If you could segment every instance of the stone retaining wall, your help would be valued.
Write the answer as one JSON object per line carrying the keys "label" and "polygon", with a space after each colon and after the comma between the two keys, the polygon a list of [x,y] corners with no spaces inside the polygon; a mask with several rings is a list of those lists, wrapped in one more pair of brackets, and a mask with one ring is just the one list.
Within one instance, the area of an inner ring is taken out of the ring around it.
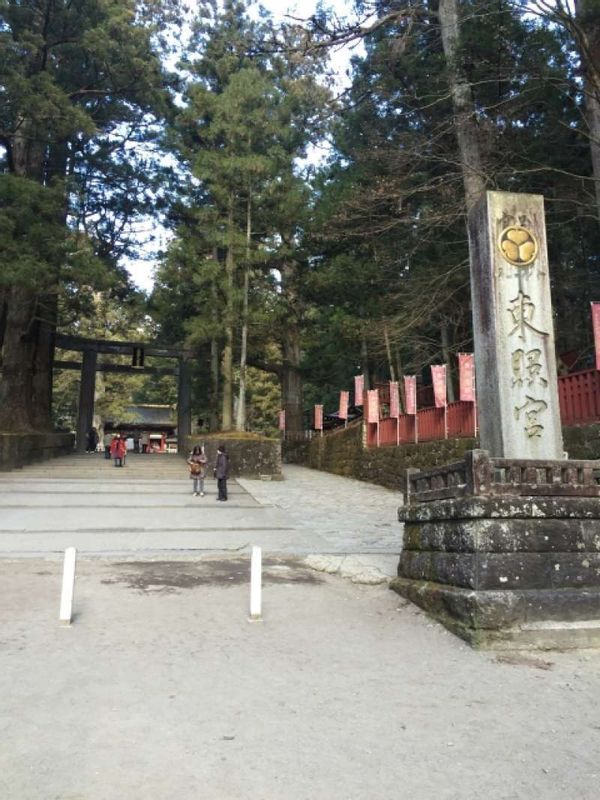
{"label": "stone retaining wall", "polygon": [[183,454],[186,458],[196,444],[204,444],[208,461],[207,465],[210,475],[215,463],[218,445],[222,442],[225,446],[230,458],[231,477],[260,478],[266,475],[275,480],[282,478],[282,464],[281,443],[279,439],[257,438],[243,438],[221,437],[215,435],[185,437],[183,441],[184,447]]}
{"label": "stone retaining wall", "polygon": [[[406,468],[414,468],[424,470],[462,460],[466,451],[479,447],[478,440],[473,438],[450,439],[430,442],[373,448],[363,448],[363,424],[359,422],[321,437],[317,435],[309,442],[284,442],[283,456],[286,463],[294,463],[380,485],[393,489],[403,490]],[[600,459],[600,424],[563,428],[565,449],[573,459]]]}
{"label": "stone retaining wall", "polygon": [[74,435],[70,433],[30,433],[26,434],[10,433],[0,433],[0,471],[6,471],[24,466],[31,463],[48,460],[63,455],[67,455],[73,452],[74,444]]}

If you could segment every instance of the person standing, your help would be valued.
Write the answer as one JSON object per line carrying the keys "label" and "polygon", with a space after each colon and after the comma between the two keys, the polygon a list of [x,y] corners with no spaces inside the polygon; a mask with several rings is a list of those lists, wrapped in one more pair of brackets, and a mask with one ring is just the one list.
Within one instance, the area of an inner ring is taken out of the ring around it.
{"label": "person standing", "polygon": [[98,433],[95,427],[92,427],[89,431],[87,437],[87,444],[86,453],[95,453],[98,445],[99,437]]}
{"label": "person standing", "polygon": [[128,450],[126,438],[125,434],[121,434],[119,442],[120,442],[120,446],[121,466],[125,467],[126,461],[126,457]]}
{"label": "person standing", "polygon": [[217,500],[222,501],[227,501],[228,497],[227,490],[227,482],[229,475],[229,457],[226,451],[225,445],[220,444],[217,450],[217,455],[214,473],[217,480],[218,492]]}
{"label": "person standing", "polygon": [[111,445],[113,437],[111,433],[106,432],[105,430],[103,438],[104,451],[105,455],[105,459],[110,460],[111,456]]}
{"label": "person standing", "polygon": [[114,465],[116,467],[122,466],[122,454],[121,445],[122,441],[119,435],[115,435],[111,442],[110,449],[110,453],[113,459]]}
{"label": "person standing", "polygon": [[193,495],[204,497],[204,481],[206,473],[206,464],[207,460],[203,446],[195,446],[187,461],[190,471],[190,477],[193,481]]}

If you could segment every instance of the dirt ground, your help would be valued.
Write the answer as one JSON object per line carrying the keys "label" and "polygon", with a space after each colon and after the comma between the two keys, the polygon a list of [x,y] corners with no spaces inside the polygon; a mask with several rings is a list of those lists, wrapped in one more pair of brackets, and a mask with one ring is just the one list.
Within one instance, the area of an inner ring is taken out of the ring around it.
{"label": "dirt ground", "polygon": [[271,559],[266,566],[263,622],[248,623],[249,559],[220,557],[198,560],[125,561],[79,560],[73,626],[58,626],[61,563],[54,559],[0,560],[0,797],[4,800],[280,800],[403,798],[421,800],[563,800],[600,798],[600,652],[502,655],[475,652],[383,586],[364,586],[306,569],[300,559]]}

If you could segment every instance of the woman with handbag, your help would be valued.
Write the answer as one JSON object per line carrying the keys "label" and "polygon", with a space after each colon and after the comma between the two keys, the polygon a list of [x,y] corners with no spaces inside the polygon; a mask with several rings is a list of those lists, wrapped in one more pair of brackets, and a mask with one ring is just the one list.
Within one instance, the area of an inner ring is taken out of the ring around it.
{"label": "woman with handbag", "polygon": [[189,468],[190,477],[193,481],[193,496],[204,496],[204,481],[206,473],[206,465],[207,459],[205,455],[203,446],[195,446],[192,451],[187,461]]}

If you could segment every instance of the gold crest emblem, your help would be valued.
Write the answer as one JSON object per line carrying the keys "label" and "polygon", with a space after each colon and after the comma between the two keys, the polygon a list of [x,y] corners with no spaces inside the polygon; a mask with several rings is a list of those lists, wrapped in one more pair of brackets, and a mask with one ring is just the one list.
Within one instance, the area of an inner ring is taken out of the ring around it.
{"label": "gold crest emblem", "polygon": [[529,265],[536,259],[538,252],[538,244],[536,239],[532,232],[526,228],[518,226],[509,226],[502,231],[499,238],[499,249],[506,261],[521,268]]}

